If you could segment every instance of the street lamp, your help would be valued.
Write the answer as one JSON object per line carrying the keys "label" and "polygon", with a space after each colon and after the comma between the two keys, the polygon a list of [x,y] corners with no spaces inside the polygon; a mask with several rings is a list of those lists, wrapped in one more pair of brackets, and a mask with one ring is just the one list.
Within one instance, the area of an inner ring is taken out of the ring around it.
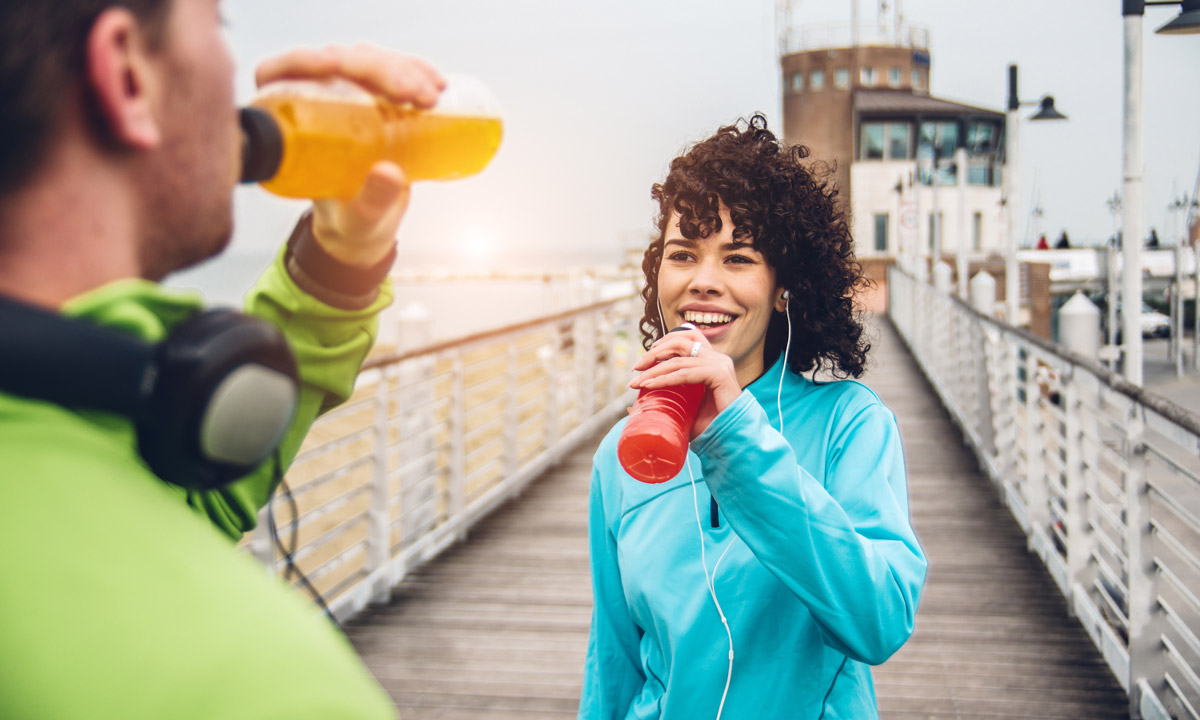
{"label": "street lamp", "polygon": [[1039,102],[1023,102],[1019,99],[1017,78],[1018,73],[1016,64],[1009,64],[1008,69],[1009,92],[1007,104],[1004,191],[1007,231],[1005,259],[1005,300],[1007,320],[1014,327],[1018,324],[1019,302],[1019,284],[1017,260],[1017,203],[1019,160],[1019,109],[1023,106],[1039,105],[1040,110],[1028,119],[1033,120],[1058,120],[1067,118],[1055,109],[1053,97],[1048,95]]}
{"label": "street lamp", "polygon": [[1129,382],[1141,386],[1143,378],[1143,362],[1140,314],[1142,299],[1142,283],[1140,250],[1144,232],[1143,193],[1142,56],[1142,30],[1145,5],[1182,5],[1182,11],[1177,17],[1160,27],[1157,32],[1164,34],[1200,34],[1200,0],[1122,0],[1122,12],[1124,20],[1124,48],[1123,199],[1123,229],[1122,328],[1124,351],[1124,375]]}

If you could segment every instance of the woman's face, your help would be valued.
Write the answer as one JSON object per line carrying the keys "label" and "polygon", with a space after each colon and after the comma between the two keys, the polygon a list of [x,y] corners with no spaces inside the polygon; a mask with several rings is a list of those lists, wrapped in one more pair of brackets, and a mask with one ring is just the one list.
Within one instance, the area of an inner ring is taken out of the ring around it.
{"label": "woman's face", "polygon": [[783,309],[782,290],[776,287],[775,271],[749,242],[738,242],[733,238],[734,226],[727,208],[722,204],[720,208],[721,230],[706,238],[686,239],[679,229],[679,213],[672,213],[665,232],[663,253],[658,276],[658,296],[667,330],[687,321],[696,325],[716,349],[733,359],[739,383],[744,387],[764,372],[763,351],[768,324],[773,310]]}

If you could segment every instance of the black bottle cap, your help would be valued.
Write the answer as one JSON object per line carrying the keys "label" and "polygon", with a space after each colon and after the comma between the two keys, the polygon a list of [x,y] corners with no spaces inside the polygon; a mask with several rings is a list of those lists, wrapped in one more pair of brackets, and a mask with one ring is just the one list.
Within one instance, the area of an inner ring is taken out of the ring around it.
{"label": "black bottle cap", "polygon": [[271,179],[279,169],[283,153],[283,139],[278,124],[270,114],[263,110],[253,107],[246,107],[239,110],[239,119],[243,135],[242,167],[241,183],[261,182]]}

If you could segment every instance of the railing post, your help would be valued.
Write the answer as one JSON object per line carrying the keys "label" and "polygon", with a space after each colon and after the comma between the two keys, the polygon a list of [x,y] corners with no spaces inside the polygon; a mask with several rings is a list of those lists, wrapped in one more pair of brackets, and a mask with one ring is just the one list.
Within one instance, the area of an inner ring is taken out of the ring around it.
{"label": "railing post", "polygon": [[[270,575],[275,575],[274,563],[276,559],[274,546],[270,536],[267,505],[258,512],[258,521],[253,533],[249,548],[251,555],[259,561]],[[274,502],[274,491],[267,501],[268,505]]]}
{"label": "railing post", "polygon": [[1044,442],[1043,431],[1043,413],[1040,405],[1041,391],[1037,373],[1038,362],[1036,353],[1031,351],[1026,354],[1025,369],[1025,428],[1026,434],[1024,446],[1026,461],[1024,477],[1024,491],[1030,523],[1029,548],[1037,552],[1045,560],[1047,548],[1037,546],[1038,539],[1048,541],[1049,513],[1045,474],[1043,463]]}
{"label": "railing post", "polygon": [[465,508],[465,453],[464,369],[461,348],[453,350],[452,361],[450,429],[450,453],[447,506],[448,520],[458,517]]}
{"label": "railing post", "polygon": [[1066,514],[1064,521],[1066,542],[1067,581],[1065,591],[1067,595],[1069,612],[1074,615],[1074,598],[1076,587],[1085,588],[1089,586],[1090,549],[1092,541],[1087,516],[1088,498],[1083,447],[1083,421],[1081,407],[1081,385],[1076,376],[1080,371],[1076,369],[1062,377],[1062,388],[1061,395],[1065,417],[1066,475]]}
{"label": "railing post", "polygon": [[579,372],[576,385],[579,398],[580,420],[590,417],[594,413],[596,352],[595,345],[594,318],[581,315],[576,318],[574,325],[575,335],[575,350],[577,354],[577,365]]}
{"label": "railing post", "polygon": [[[389,414],[388,410],[389,374],[386,368],[380,368],[374,401],[375,405],[373,428],[373,450],[366,547],[365,570],[370,574],[385,566],[390,559],[391,544],[388,481]],[[370,589],[370,603],[386,603],[390,597],[390,582],[386,576],[381,576]]]}
{"label": "railing post", "polygon": [[510,339],[507,344],[507,353],[504,443],[505,447],[505,477],[511,477],[515,475],[519,465],[519,425],[518,350],[516,341]]}
{"label": "railing post", "polygon": [[1126,546],[1128,555],[1127,572],[1129,634],[1128,632],[1130,714],[1132,718],[1141,718],[1141,679],[1156,693],[1161,693],[1164,673],[1161,637],[1155,619],[1158,608],[1156,575],[1150,519],[1149,487],[1146,481],[1145,438],[1145,409],[1134,403],[1127,421],[1123,452],[1126,468],[1124,483]]}
{"label": "railing post", "polygon": [[556,323],[552,326],[551,351],[546,360],[546,366],[548,389],[548,400],[546,408],[545,447],[549,449],[555,445],[559,437],[559,430],[561,414],[561,388],[558,382],[562,376],[559,362],[564,338],[561,325]]}

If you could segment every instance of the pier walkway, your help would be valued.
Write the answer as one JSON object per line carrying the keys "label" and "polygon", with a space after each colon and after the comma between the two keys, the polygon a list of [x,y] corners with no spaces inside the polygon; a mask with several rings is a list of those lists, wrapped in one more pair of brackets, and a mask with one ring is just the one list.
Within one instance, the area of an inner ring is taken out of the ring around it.
{"label": "pier walkway", "polygon": [[[1082,627],[1069,616],[1067,604],[1040,559],[1026,550],[1026,538],[997,493],[888,321],[875,320],[873,365],[865,380],[897,415],[906,451],[912,519],[930,561],[930,574],[919,606],[916,633],[904,648],[874,673],[881,716],[890,720],[993,719],[1099,719],[1128,717],[1128,699]],[[591,454],[602,435],[596,434],[470,531],[468,539],[407,575],[386,605],[367,609],[346,623],[345,630],[367,664],[394,699],[405,720],[572,718],[577,708],[591,608],[586,536],[586,510]]]}

